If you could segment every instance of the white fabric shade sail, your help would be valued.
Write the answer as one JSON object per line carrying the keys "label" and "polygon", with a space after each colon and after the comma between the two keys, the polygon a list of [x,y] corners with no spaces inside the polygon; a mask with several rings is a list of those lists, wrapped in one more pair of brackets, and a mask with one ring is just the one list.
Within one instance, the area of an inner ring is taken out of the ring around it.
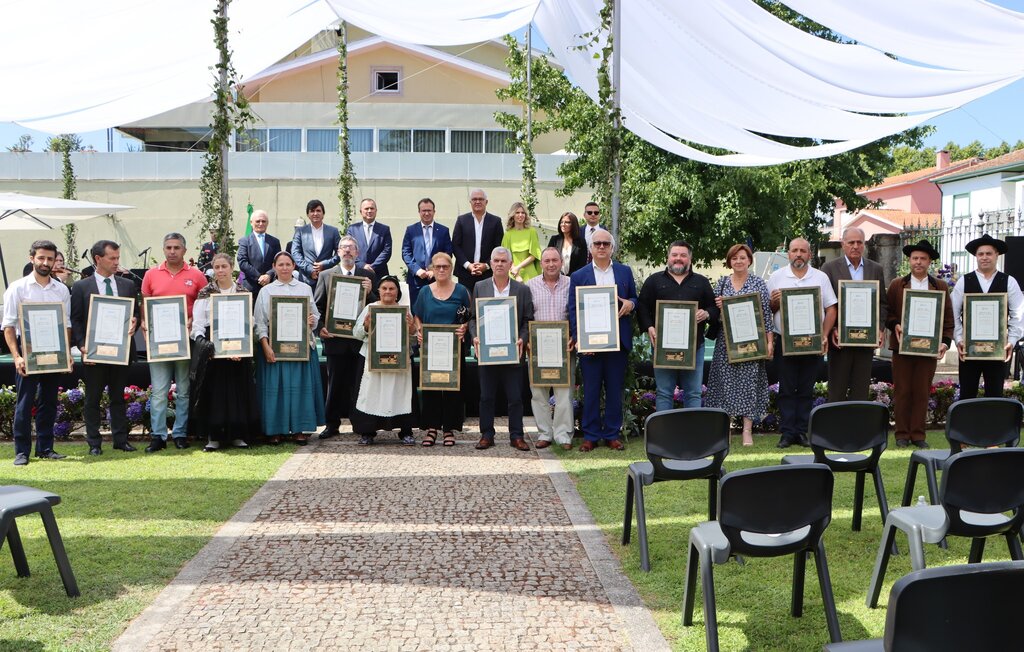
{"label": "white fabric shade sail", "polygon": [[0,194],[0,230],[46,230],[103,215],[115,213],[134,208],[133,206],[35,196],[5,192]]}
{"label": "white fabric shade sail", "polygon": [[[1018,80],[1024,73],[1024,15],[978,0],[784,0],[789,7],[862,45],[825,41],[779,20],[749,0],[622,0],[620,49],[622,66],[621,101],[626,127],[658,146],[697,160],[732,165],[760,165],[835,154],[909,128]],[[0,34],[0,73],[11,90],[0,97],[0,118],[47,131],[85,131],[140,119],[207,97],[213,82],[212,1],[187,0],[178,3],[108,0],[103,3],[68,3],[57,0],[12,0],[5,5]],[[598,29],[602,0],[299,0],[237,0],[230,5],[230,39],[235,67],[244,80],[273,64],[322,29],[344,19],[391,40],[437,46],[480,42],[533,23],[574,82],[595,99],[597,62],[592,51],[581,50],[582,35]],[[789,146],[764,136],[801,137],[826,142],[808,147]],[[736,153],[714,157],[683,144],[679,139]]]}

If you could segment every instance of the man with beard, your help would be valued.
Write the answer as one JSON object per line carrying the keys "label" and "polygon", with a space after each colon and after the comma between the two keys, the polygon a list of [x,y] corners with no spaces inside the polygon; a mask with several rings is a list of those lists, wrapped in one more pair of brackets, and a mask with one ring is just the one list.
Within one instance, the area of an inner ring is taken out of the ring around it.
{"label": "man with beard", "polygon": [[[806,445],[809,414],[813,405],[813,389],[828,342],[827,334],[831,332],[837,316],[837,300],[828,276],[822,272],[810,267],[810,246],[808,241],[802,238],[795,238],[789,245],[788,256],[790,265],[773,273],[768,281],[771,307],[774,314],[775,360],[778,370],[779,384],[778,403],[781,415],[780,428],[782,435],[778,443],[778,448],[786,448],[795,443]],[[818,286],[821,292],[823,348],[821,354],[788,356],[782,356],[781,288],[804,288]]]}
{"label": "man with beard", "polygon": [[691,265],[692,249],[688,242],[677,240],[669,244],[667,268],[648,277],[644,283],[639,294],[638,320],[642,331],[646,331],[654,347],[656,340],[656,309],[658,300],[685,301],[698,302],[697,319],[696,367],[692,370],[661,368],[654,369],[657,390],[656,401],[656,411],[672,410],[675,388],[679,387],[684,393],[683,408],[701,407],[704,359],[705,328],[709,321],[718,319],[719,310],[716,306],[714,293],[710,283],[706,277],[692,272]]}
{"label": "man with beard", "polygon": [[31,446],[32,418],[35,409],[36,442],[35,456],[42,459],[58,460],[66,457],[53,450],[58,386],[64,372],[27,375],[27,363],[20,348],[20,333],[18,326],[19,305],[28,302],[59,302],[63,304],[66,323],[70,324],[70,293],[66,285],[51,277],[57,253],[56,244],[46,240],[38,240],[31,245],[30,254],[32,273],[12,282],[4,293],[2,325],[6,342],[13,356],[17,396],[13,425],[15,448],[14,466],[28,465]]}

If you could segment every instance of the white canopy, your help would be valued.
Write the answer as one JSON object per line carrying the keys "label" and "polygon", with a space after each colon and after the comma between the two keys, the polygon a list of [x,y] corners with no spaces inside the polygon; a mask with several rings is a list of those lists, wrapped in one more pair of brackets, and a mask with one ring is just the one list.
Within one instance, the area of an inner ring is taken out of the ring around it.
{"label": "white canopy", "polygon": [[[839,153],[921,123],[1024,77],[1024,15],[978,0],[784,0],[786,5],[860,44],[839,44],[812,36],[772,16],[750,0],[623,0],[621,33],[622,105],[626,127],[660,147],[697,160],[733,165],[769,164]],[[47,131],[85,131],[144,118],[207,97],[213,82],[212,1],[186,0],[175,3],[108,0],[101,5],[50,0],[11,0],[0,25],[0,75],[9,91],[0,96],[0,118]],[[343,19],[389,39],[431,45],[453,45],[495,38],[534,22],[560,64],[590,97],[597,97],[594,51],[580,50],[584,35],[598,29],[602,0],[315,0],[245,0],[230,4],[230,39],[235,67],[243,78],[254,76],[296,48],[318,31]],[[811,138],[825,143],[806,147],[786,145],[766,136]],[[714,157],[683,144],[682,140],[736,152]]]}
{"label": "white canopy", "polygon": [[0,230],[45,230],[107,214],[111,214],[133,208],[132,206],[34,196],[17,193],[4,192],[0,194]]}

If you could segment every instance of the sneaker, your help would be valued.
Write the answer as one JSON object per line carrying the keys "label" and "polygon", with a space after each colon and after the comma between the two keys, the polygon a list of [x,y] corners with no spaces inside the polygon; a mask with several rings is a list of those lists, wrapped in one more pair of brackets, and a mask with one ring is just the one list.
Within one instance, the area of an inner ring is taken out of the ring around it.
{"label": "sneaker", "polygon": [[24,453],[16,453],[13,464],[16,466],[24,466],[28,465],[29,461],[28,455]]}
{"label": "sneaker", "polygon": [[236,448],[249,448],[248,444],[244,440],[240,439],[236,439],[232,441],[232,446]]}
{"label": "sneaker", "polygon": [[374,437],[370,435],[361,435],[358,441],[358,445],[364,446],[373,444]]}
{"label": "sneaker", "polygon": [[41,453],[37,453],[35,457],[42,459],[55,460],[59,460],[64,459],[67,457],[52,450]]}
{"label": "sneaker", "polygon": [[408,446],[415,446],[416,442],[415,438],[412,434],[401,436],[401,441],[403,445]]}

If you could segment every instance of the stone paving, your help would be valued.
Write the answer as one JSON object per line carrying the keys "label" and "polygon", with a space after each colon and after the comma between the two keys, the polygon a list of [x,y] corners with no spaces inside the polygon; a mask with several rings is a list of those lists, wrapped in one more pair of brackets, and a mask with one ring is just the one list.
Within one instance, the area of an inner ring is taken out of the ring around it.
{"label": "stone paving", "polygon": [[498,446],[485,452],[473,450],[476,433],[471,430],[452,448],[403,447],[385,432],[374,446],[360,448],[349,434],[301,448],[134,622],[115,644],[114,650],[298,650],[331,649],[406,650],[656,650],[668,647],[619,567],[559,462],[548,451],[517,452],[498,436]]}

